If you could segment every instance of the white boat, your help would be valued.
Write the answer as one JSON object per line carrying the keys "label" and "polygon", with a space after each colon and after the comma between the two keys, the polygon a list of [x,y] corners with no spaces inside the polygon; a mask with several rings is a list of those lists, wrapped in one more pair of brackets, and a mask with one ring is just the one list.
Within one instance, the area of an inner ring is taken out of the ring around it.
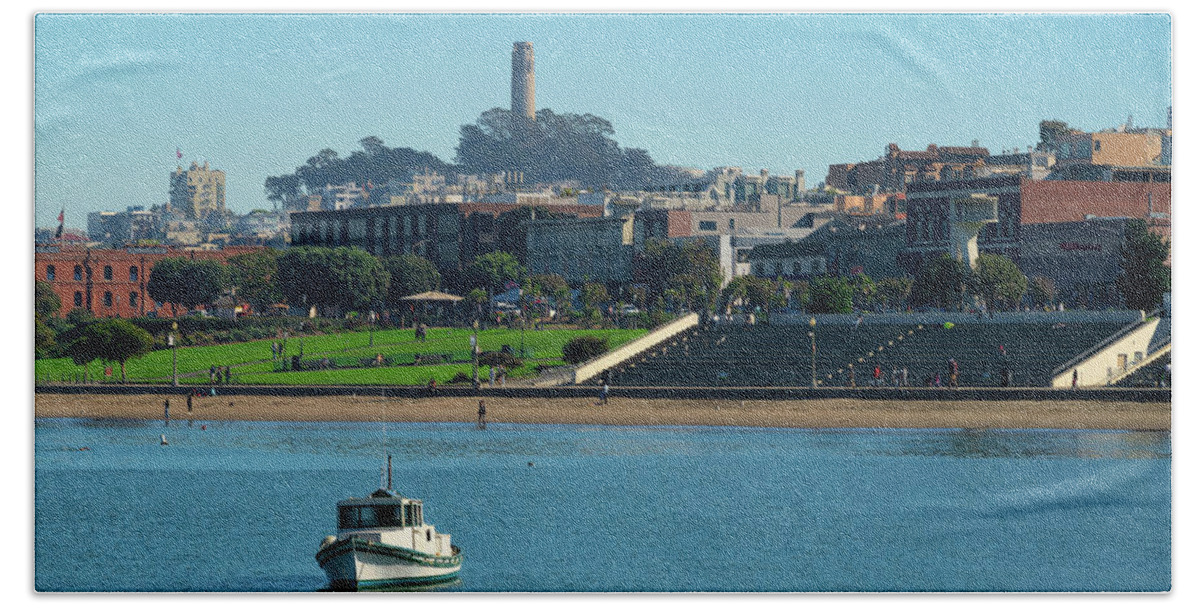
{"label": "white boat", "polygon": [[404,497],[391,490],[390,457],[387,488],[377,490],[365,498],[351,498],[337,502],[338,516],[337,536],[326,536],[315,556],[320,567],[326,572],[331,588],[337,590],[356,590],[433,584],[457,578],[462,562],[461,550],[450,543],[450,535],[437,533],[433,525],[424,522],[421,500]]}

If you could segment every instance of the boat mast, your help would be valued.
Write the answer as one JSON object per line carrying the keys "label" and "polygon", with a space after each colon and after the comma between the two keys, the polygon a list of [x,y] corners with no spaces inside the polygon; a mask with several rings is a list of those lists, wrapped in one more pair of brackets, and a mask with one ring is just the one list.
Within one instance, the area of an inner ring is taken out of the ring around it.
{"label": "boat mast", "polygon": [[391,456],[389,453],[387,456],[387,484],[386,489],[390,491],[392,488],[392,475]]}

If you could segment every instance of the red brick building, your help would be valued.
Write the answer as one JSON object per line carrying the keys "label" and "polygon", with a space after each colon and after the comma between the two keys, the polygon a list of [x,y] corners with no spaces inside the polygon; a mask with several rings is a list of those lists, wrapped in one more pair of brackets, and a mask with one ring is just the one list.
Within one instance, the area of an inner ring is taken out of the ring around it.
{"label": "red brick building", "polygon": [[[121,249],[88,249],[77,245],[38,245],[35,250],[35,278],[49,283],[62,302],[59,315],[63,316],[78,308],[86,309],[96,316],[129,318],[143,316],[152,313],[160,317],[173,317],[172,306],[154,302],[149,296],[146,289],[150,271],[158,260],[168,257],[183,257],[224,261],[233,256],[258,250],[261,247],[232,247],[211,251],[178,251],[166,246],[128,247]],[[186,314],[186,310],[177,310],[178,314]]]}
{"label": "red brick building", "polygon": [[[1009,256],[1028,274],[1034,269],[1022,258],[1030,251],[1039,250],[1038,272],[1049,276],[1060,289],[1086,294],[1090,304],[1115,305],[1113,281],[1119,268],[1119,248],[1125,232],[1114,228],[1113,218],[1144,219],[1153,232],[1169,239],[1171,235],[1171,182],[1113,182],[1034,180],[1014,175],[1005,177],[909,184],[907,191],[907,219],[905,248],[900,255],[901,266],[914,276],[927,258],[951,252],[949,225],[950,201],[974,194],[984,194],[997,197],[999,221],[985,227],[978,238],[979,252]],[[1058,252],[1051,264],[1045,252],[1051,250]],[[1084,276],[1088,285],[1080,285]]]}

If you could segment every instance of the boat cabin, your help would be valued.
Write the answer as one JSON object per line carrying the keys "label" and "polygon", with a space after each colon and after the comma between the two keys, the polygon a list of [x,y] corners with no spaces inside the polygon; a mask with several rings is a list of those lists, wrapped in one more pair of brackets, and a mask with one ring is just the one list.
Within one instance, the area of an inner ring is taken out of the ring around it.
{"label": "boat cabin", "polygon": [[423,527],[422,504],[420,500],[408,499],[388,490],[380,489],[367,498],[352,498],[338,502],[338,530],[354,529],[379,528]]}

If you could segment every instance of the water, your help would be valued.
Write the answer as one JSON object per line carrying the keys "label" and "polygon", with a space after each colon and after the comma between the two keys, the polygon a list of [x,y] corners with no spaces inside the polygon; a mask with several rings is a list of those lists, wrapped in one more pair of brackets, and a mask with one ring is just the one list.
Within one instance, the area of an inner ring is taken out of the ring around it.
{"label": "water", "polygon": [[[161,422],[42,419],[35,422],[35,586],[42,591],[316,591],[327,583],[313,556],[322,537],[333,532],[336,500],[377,488],[385,438],[393,459],[397,491],[424,500],[426,517],[464,550],[461,581],[439,591],[836,591],[1019,590],[1154,591],[1170,589],[1170,439],[1167,433],[1048,431],[813,430],[490,425],[486,432],[464,424],[392,424],[224,422],[163,427]],[[164,430],[171,445],[157,445]]]}

